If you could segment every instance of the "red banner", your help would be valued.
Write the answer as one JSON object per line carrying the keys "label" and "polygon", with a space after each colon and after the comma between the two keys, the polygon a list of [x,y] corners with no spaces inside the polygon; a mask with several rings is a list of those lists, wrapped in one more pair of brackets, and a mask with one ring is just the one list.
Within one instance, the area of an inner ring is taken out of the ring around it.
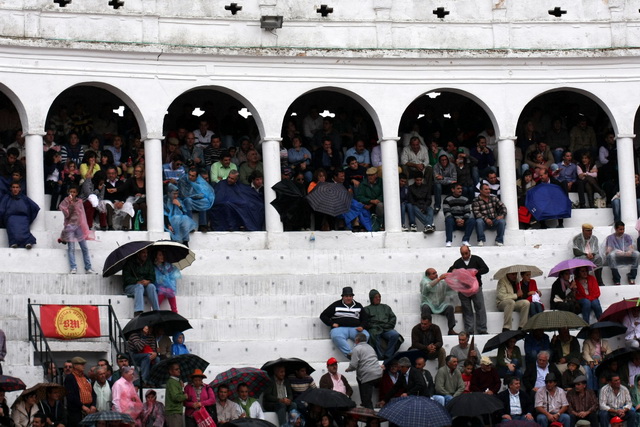
{"label": "red banner", "polygon": [[40,323],[45,337],[51,338],[70,339],[76,339],[100,336],[100,323],[98,307],[89,305],[81,306],[49,305],[42,305],[40,308]]}

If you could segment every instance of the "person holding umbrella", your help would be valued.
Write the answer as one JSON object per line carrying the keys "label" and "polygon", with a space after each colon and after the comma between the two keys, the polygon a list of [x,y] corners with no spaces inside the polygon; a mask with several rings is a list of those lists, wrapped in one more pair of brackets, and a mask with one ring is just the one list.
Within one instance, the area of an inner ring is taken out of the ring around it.
{"label": "person holding umbrella", "polygon": [[[132,333],[129,337],[127,344],[129,352],[133,354],[133,358],[137,366],[140,366],[142,379],[143,383],[147,383],[149,379],[149,374],[151,365],[158,357],[156,338],[151,327],[146,324],[141,331]],[[120,367],[121,374],[124,374],[123,367]]]}
{"label": "person holding umbrella", "polygon": [[[215,405],[216,401],[215,393],[212,387],[203,383],[203,379],[207,378],[205,374],[199,369],[195,369],[191,375],[190,374],[191,383],[184,388],[184,392],[187,396],[187,399],[182,403],[185,407],[185,427],[197,427],[197,423],[194,417],[194,412],[204,407],[209,411],[214,421],[217,422],[216,407]],[[213,408],[212,412],[210,408]]]}
{"label": "person holding umbrella", "polygon": [[277,365],[273,367],[273,374],[271,383],[264,392],[263,399],[264,408],[268,411],[273,411],[277,413],[280,426],[286,422],[287,412],[298,407],[293,400],[293,392],[289,381],[286,377],[286,370],[284,365]]}
{"label": "person holding umbrella", "polygon": [[122,275],[125,295],[134,296],[134,317],[142,313],[144,309],[144,300],[145,294],[148,299],[154,311],[159,310],[158,297],[155,283],[156,279],[155,270],[153,264],[149,258],[149,254],[148,249],[144,248],[128,259],[124,265]]}
{"label": "person holding umbrella", "polygon": [[572,312],[578,314],[581,312],[581,308],[576,299],[576,292],[577,286],[575,282],[571,280],[571,270],[566,269],[558,273],[558,278],[552,285],[550,300],[550,308],[553,310],[559,310]]}
{"label": "person holding umbrella", "polygon": [[37,404],[37,394],[35,390],[31,389],[32,390],[26,390],[16,400],[12,406],[11,418],[15,426],[16,427],[31,427],[34,419],[35,415],[39,413],[39,407]]}
{"label": "person holding umbrella", "polygon": [[498,348],[497,359],[497,368],[499,376],[504,379],[509,377],[522,378],[522,370],[524,366],[524,359],[518,346],[515,345],[518,338],[512,337]]}

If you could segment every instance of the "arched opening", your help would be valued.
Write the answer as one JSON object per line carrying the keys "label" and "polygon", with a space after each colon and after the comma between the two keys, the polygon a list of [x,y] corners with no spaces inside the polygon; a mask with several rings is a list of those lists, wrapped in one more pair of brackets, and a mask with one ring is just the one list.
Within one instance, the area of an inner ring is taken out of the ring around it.
{"label": "arched opening", "polygon": [[[259,231],[264,229],[263,170],[261,155],[261,122],[254,107],[239,95],[223,88],[196,88],[177,97],[168,108],[164,123],[163,160],[166,182],[168,173],[186,174],[190,168],[194,168],[202,180],[215,189],[215,203],[208,207],[201,206],[193,211],[199,211],[199,230],[206,231],[210,228],[216,231]],[[177,158],[185,165],[172,171]]]}
{"label": "arched opening", "polygon": [[17,132],[22,130],[22,125],[18,111],[12,101],[4,93],[0,92],[0,143],[2,147],[6,149],[11,143],[15,142]]}
{"label": "arched opening", "polygon": [[[573,208],[592,208],[609,206],[611,200],[618,190],[617,154],[615,144],[614,124],[600,102],[593,95],[570,89],[562,89],[545,93],[536,97],[525,106],[518,120],[516,149],[518,176],[522,175],[528,170],[532,172],[522,179],[537,182],[540,178],[540,171],[545,169],[550,171],[551,182],[561,186],[572,200]],[[523,204],[526,189],[520,192],[520,203]]]}

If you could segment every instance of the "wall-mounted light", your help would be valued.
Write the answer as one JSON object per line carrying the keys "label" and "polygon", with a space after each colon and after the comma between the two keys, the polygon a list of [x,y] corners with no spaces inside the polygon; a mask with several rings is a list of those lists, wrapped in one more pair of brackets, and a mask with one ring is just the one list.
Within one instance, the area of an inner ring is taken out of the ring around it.
{"label": "wall-mounted light", "polygon": [[112,9],[118,9],[123,6],[124,6],[124,0],[110,0],[108,4],[114,8]]}
{"label": "wall-mounted light", "polygon": [[242,6],[240,6],[236,3],[232,3],[228,5],[225,5],[225,10],[229,11],[233,14],[231,15],[236,15],[238,11],[240,11],[242,10]]}
{"label": "wall-mounted light", "polygon": [[270,30],[282,28],[283,22],[283,16],[261,16],[260,24],[260,28]]}
{"label": "wall-mounted light", "polygon": [[72,2],[72,0],[54,0],[53,2],[59,5],[59,7],[64,7]]}

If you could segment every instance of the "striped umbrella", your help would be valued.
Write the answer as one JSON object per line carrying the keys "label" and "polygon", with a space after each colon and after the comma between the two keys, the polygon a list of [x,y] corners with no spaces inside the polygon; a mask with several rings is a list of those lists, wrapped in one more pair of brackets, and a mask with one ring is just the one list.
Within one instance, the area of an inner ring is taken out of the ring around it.
{"label": "striped umbrella", "polygon": [[246,383],[248,387],[250,396],[253,397],[258,398],[271,381],[266,371],[251,367],[246,367],[244,368],[232,368],[217,375],[210,385],[215,389],[221,384],[225,384],[229,386],[229,398],[233,400],[237,398],[237,386],[242,383]]}
{"label": "striped umbrella", "polygon": [[22,390],[26,389],[26,386],[21,379],[15,377],[4,375],[0,375],[0,390],[7,392]]}
{"label": "striped umbrella", "polygon": [[451,417],[445,408],[438,403],[424,396],[418,396],[410,395],[405,397],[401,397],[393,399],[381,409],[378,415],[387,420],[402,427],[442,427],[451,425],[452,421]]}

